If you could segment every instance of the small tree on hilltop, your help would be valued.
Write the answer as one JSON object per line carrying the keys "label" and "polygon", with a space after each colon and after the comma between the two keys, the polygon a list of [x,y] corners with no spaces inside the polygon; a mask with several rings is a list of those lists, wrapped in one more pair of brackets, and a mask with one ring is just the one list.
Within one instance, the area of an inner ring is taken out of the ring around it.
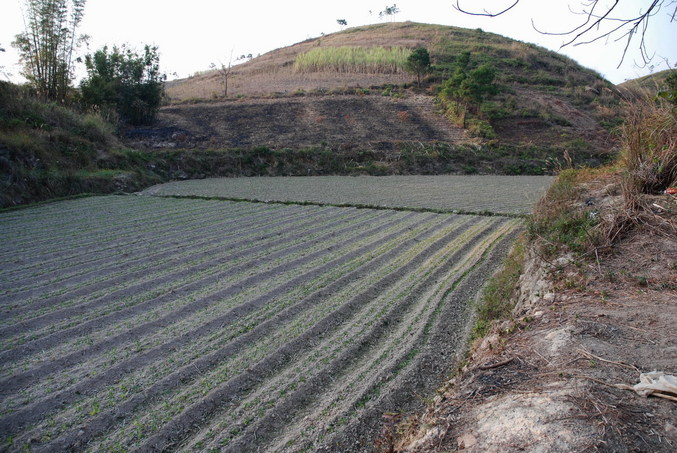
{"label": "small tree on hilltop", "polygon": [[409,56],[405,64],[405,69],[409,72],[416,75],[419,89],[421,85],[421,78],[430,71],[431,62],[429,52],[423,47],[418,47]]}
{"label": "small tree on hilltop", "polygon": [[224,87],[224,97],[228,98],[228,83],[230,78],[232,74],[232,50],[229,61],[227,66],[220,61],[220,68],[214,63],[210,64],[210,69],[218,71],[218,73],[221,77],[221,81]]}
{"label": "small tree on hilltop", "polygon": [[383,11],[379,12],[379,18],[381,19],[385,17],[391,17],[391,19],[394,15],[399,13],[400,11],[396,4],[391,5],[393,6],[386,6],[386,7]]}

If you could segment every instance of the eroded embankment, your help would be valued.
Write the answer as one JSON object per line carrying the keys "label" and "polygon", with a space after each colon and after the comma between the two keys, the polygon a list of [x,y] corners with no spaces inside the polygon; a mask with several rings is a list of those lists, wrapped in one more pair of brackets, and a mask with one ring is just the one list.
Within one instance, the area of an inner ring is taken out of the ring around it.
{"label": "eroded embankment", "polygon": [[[613,253],[600,255],[599,261],[575,259],[571,254],[546,262],[534,244],[529,247],[511,318],[498,323],[487,336],[476,343],[463,369],[441,389],[440,393],[424,412],[397,427],[393,424],[381,434],[382,451],[423,452],[465,451],[469,452],[502,451],[564,452],[577,451],[640,451],[673,452],[677,446],[677,404],[665,384],[660,398],[633,392],[633,387],[656,371],[675,376],[677,371],[674,352],[677,348],[674,324],[677,317],[677,274],[675,264],[677,245],[674,234],[656,234],[659,229],[653,226],[638,228],[614,246]],[[661,199],[659,203],[674,207],[674,200]],[[674,220],[674,211],[661,214]]]}
{"label": "eroded embankment", "polygon": [[229,451],[327,449],[368,450],[381,422],[381,412],[421,404],[416,395],[438,386],[447,370],[439,359],[455,357],[466,336],[472,301],[510,242],[520,219],[400,211],[140,197],[100,197],[62,202],[1,214],[2,235],[13,240],[2,242],[0,276],[1,401],[0,430],[5,448],[12,451],[30,447],[34,451],[142,449],[224,449]]}

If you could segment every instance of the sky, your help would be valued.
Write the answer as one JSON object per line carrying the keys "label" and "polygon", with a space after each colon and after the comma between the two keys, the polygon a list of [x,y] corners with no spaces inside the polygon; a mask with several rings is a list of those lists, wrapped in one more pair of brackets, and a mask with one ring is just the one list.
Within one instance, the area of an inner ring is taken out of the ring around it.
{"label": "sky", "polygon": [[[81,53],[92,53],[104,45],[127,44],[141,50],[144,44],[156,44],[159,48],[162,69],[170,79],[186,77],[209,68],[211,63],[226,63],[242,55],[257,55],[311,38],[342,30],[336,20],[345,19],[350,27],[384,22],[377,13],[394,4],[399,10],[392,20],[448,25],[467,28],[478,28],[560,52],[616,83],[672,67],[677,64],[677,21],[670,22],[670,16],[675,10],[677,0],[665,0],[666,7],[651,19],[647,33],[647,47],[653,58],[649,66],[644,65],[638,50],[639,40],[632,41],[622,66],[617,70],[626,40],[603,39],[591,44],[560,48],[568,37],[542,34],[533,29],[532,21],[541,30],[553,33],[564,32],[580,24],[584,18],[571,12],[582,9],[582,0],[521,0],[517,6],[502,16],[495,18],[469,16],[454,9],[455,0],[345,0],[338,2],[326,2],[315,0],[236,0],[192,0],[188,2],[175,2],[167,0],[88,0],[80,32],[90,35],[89,49],[83,49]],[[0,18],[0,53],[0,66],[4,68],[2,78],[20,82],[21,69],[16,51],[11,45],[15,35],[23,31],[22,0],[4,0]],[[503,6],[511,5],[514,0],[461,0],[461,5],[467,8],[499,10]],[[644,9],[652,0],[620,0],[618,17],[631,17]],[[81,66],[77,72],[81,75],[85,72]]]}

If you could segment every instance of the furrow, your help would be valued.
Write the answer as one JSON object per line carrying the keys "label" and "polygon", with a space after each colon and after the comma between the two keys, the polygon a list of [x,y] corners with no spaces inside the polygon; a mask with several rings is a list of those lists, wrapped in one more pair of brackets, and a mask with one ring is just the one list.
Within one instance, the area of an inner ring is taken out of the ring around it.
{"label": "furrow", "polygon": [[[21,253],[27,254],[37,253],[44,260],[47,249],[52,253],[79,253],[71,251],[74,245],[87,243],[96,244],[100,242],[102,235],[106,233],[105,238],[110,241],[121,238],[138,235],[140,230],[151,232],[166,229],[185,221],[189,221],[197,215],[202,214],[209,205],[178,203],[174,205],[165,205],[160,209],[152,209],[153,205],[148,203],[141,197],[132,202],[126,203],[122,200],[111,207],[101,209],[105,214],[100,224],[91,220],[98,217],[99,212],[92,208],[86,210],[87,214],[82,220],[70,219],[69,224],[73,228],[52,228],[45,230],[45,225],[41,225],[42,231],[33,234],[41,238],[30,240],[29,245],[20,248]],[[6,252],[12,255],[17,252],[15,246],[20,246],[21,242],[13,238],[13,248]],[[44,223],[51,226],[52,220],[48,219]],[[58,258],[70,256],[61,254]],[[116,221],[110,222],[112,216]]]}
{"label": "furrow", "polygon": [[[347,415],[350,420],[337,427],[337,432],[323,440],[323,448],[313,448],[317,451],[326,451],[326,446],[341,450],[349,449],[358,452],[370,452],[372,436],[380,430],[381,414],[391,411],[399,411],[404,412],[420,408],[418,395],[431,393],[443,382],[449,371],[448,362],[461,359],[460,349],[466,340],[469,333],[470,306],[477,296],[488,276],[494,271],[515,237],[515,229],[497,241],[459,284],[451,287],[446,296],[450,301],[441,308],[433,321],[423,332],[422,341],[414,348],[413,353],[384,371],[393,377],[379,387],[368,404],[361,408],[353,407]],[[440,360],[441,353],[452,358]]]}
{"label": "furrow", "polygon": [[[231,209],[233,214],[236,218],[241,212],[245,215],[261,215],[249,206],[244,207],[228,204],[210,209],[207,205],[202,206],[210,212],[206,215],[189,215],[180,222],[171,223],[168,216],[167,225],[163,228],[146,229],[140,219],[136,222],[141,224],[130,233],[116,240],[100,229],[98,241],[85,243],[79,234],[73,234],[75,242],[67,246],[65,251],[49,259],[43,247],[34,252],[33,258],[29,259],[29,251],[22,251],[20,256],[22,262],[29,262],[29,265],[16,265],[16,271],[27,277],[38,276],[46,273],[45,269],[51,269],[55,267],[60,270],[72,263],[86,262],[101,257],[111,256],[119,257],[128,250],[140,250],[154,247],[156,243],[175,240],[182,237],[182,230],[188,229],[187,235],[191,235],[197,219],[207,226],[211,223],[221,221],[223,217],[230,217]],[[116,227],[118,222],[112,222],[105,228]],[[274,211],[270,209],[263,209],[260,211]],[[60,246],[61,242],[53,241]],[[13,273],[7,277],[11,278]],[[171,216],[171,212],[166,215]],[[136,209],[144,208],[141,206]]]}
{"label": "furrow", "polygon": [[[264,338],[275,326],[287,321],[315,304],[317,300],[321,300],[325,291],[337,291],[351,280],[361,278],[365,269],[360,268],[331,283],[326,289],[317,292],[307,297],[287,311],[272,319],[257,326],[251,331],[240,337],[227,347],[223,347],[209,356],[202,357],[196,364],[197,369],[203,370],[216,365],[226,357],[231,356],[254,341],[255,338]],[[120,406],[125,413],[132,412],[141,405],[147,399],[152,400],[154,395],[164,394],[166,388],[174,388],[187,379],[194,380],[196,368],[188,365],[169,376],[155,383],[143,396],[137,395]],[[375,258],[366,267],[376,268],[389,260],[394,254],[395,256],[416,242],[415,238],[398,243],[392,251]],[[108,411],[106,415],[98,418],[96,422],[87,425],[92,428],[92,437],[108,429],[115,420],[113,411]],[[72,442],[72,435],[67,435],[56,445],[66,445]],[[235,380],[241,380],[247,377],[244,382],[249,382],[250,373],[246,373]],[[352,303],[352,309],[356,309],[359,302]],[[259,364],[256,369],[265,368],[266,364]],[[430,234],[429,230],[421,235],[424,236]],[[233,388],[240,388],[236,381]],[[274,359],[268,359],[269,365]],[[329,321],[325,321],[325,327]]]}
{"label": "furrow", "polygon": [[[209,256],[236,250],[248,246],[252,256],[258,250],[265,250],[265,244],[270,244],[274,237],[292,233],[312,225],[322,224],[348,215],[337,210],[330,214],[325,211],[312,212],[309,216],[303,216],[301,220],[297,220],[298,215],[288,218],[282,215],[278,221],[272,220],[264,222],[259,221],[259,228],[248,228],[248,224],[237,227],[238,231],[230,234],[226,234],[216,242],[207,241],[201,249],[192,244],[191,237],[184,238],[186,246],[179,252],[172,250],[165,252],[173,259],[162,262],[157,255],[151,263],[147,259],[136,266],[123,268],[119,275],[111,274],[106,275],[88,285],[69,292],[61,287],[65,282],[59,282],[58,288],[41,296],[39,301],[11,311],[11,323],[16,323],[18,319],[25,322],[25,318],[15,318],[20,315],[48,307],[52,310],[58,309],[66,302],[73,306],[80,296],[87,296],[90,301],[98,290],[105,289],[108,300],[113,300],[112,290],[119,284],[126,291],[138,282],[151,281],[160,282],[163,270],[156,274],[149,273],[149,266],[161,269],[173,261],[182,260],[181,269],[170,276],[166,276],[164,280],[172,280],[202,268],[191,269],[188,265],[192,262],[194,266],[200,265],[200,260],[207,261]],[[254,247],[249,246],[253,242],[260,244]],[[240,229],[245,229],[247,233],[240,233]],[[0,329],[0,338],[5,336]],[[284,229],[280,227],[293,223]],[[9,319],[4,324],[10,324]],[[322,216],[320,221],[315,219]],[[138,288],[133,291],[139,292]],[[231,257],[239,256],[235,254]]]}
{"label": "furrow", "polygon": [[[504,222],[470,249],[466,247],[460,251],[445,265],[428,274],[416,290],[405,297],[418,299],[411,301],[411,307],[398,322],[386,322],[387,332],[382,339],[370,345],[366,355],[336,368],[332,381],[315,386],[313,402],[304,407],[292,396],[290,401],[284,401],[273,414],[283,418],[279,431],[270,433],[271,445],[266,447],[266,451],[317,449],[329,432],[346,423],[383,394],[398,392],[395,384],[399,375],[405,372],[408,363],[414,364],[418,355],[431,344],[430,339],[431,334],[439,323],[440,313],[450,306],[457,312],[468,305],[464,303],[452,304],[452,292],[474,274],[499,240],[507,236],[515,227],[514,222]],[[240,443],[252,444],[251,431],[257,430],[256,446],[260,449],[264,445],[260,440],[264,434],[258,425],[270,426],[263,420],[248,427],[249,438],[244,437]],[[297,416],[291,419],[295,410]]]}
{"label": "furrow", "polygon": [[[207,307],[215,306],[209,310],[216,310],[220,315],[224,309],[223,301],[231,299],[236,296],[240,298],[244,291],[250,291],[259,287],[264,283],[265,279],[256,285],[243,285],[242,280],[252,280],[251,274],[257,275],[257,272],[248,272],[238,279],[226,284],[225,292],[223,287],[218,292],[206,293],[201,290],[199,294],[200,298],[183,295],[184,302],[179,303],[168,301],[171,306],[155,308],[156,317],[144,310],[138,313],[139,319],[126,319],[123,325],[110,322],[102,324],[106,327],[101,329],[94,328],[89,330],[89,334],[85,337],[93,344],[96,349],[101,349],[100,343],[113,341],[117,344],[116,340],[120,335],[115,331],[120,330],[124,332],[121,336],[128,337],[131,326],[141,326],[133,330],[139,333],[135,347],[146,347],[147,339],[152,339],[153,330],[146,330],[147,335],[143,335],[144,329],[141,325],[155,327],[161,329],[171,325],[173,333],[181,324],[191,327],[194,322],[200,325],[200,320],[192,317],[192,313],[199,312],[200,304]],[[320,248],[320,259],[331,255],[321,252],[328,246],[336,253],[344,253],[358,248],[361,242],[403,221],[402,215],[391,212],[376,216],[374,220],[381,218],[382,222],[366,231],[355,228],[360,225],[351,225],[354,231],[333,241],[348,240],[336,247],[332,247],[332,242],[323,241],[319,244]],[[16,376],[23,376],[31,373],[31,365],[43,365],[60,360],[65,360],[64,355],[68,357],[83,357],[84,351],[73,351],[75,345],[64,343],[54,354],[50,352],[42,353],[32,357],[30,361],[24,360],[18,363],[22,370],[26,365],[30,369],[19,373],[15,370],[7,369],[13,376],[12,383],[16,382]],[[293,274],[288,276],[278,270],[283,270],[290,256],[283,256],[275,263],[270,263],[276,267],[263,271],[280,280],[280,285],[289,286],[289,281],[298,274],[299,267],[291,267],[285,272]],[[87,332],[81,326],[74,330],[73,335],[79,335],[79,342]],[[311,268],[316,265],[316,260],[306,258],[305,265]],[[174,312],[185,308],[183,316]],[[232,302],[235,306],[244,304],[244,300],[239,303]],[[76,370],[76,366],[70,366],[68,370]],[[363,228],[369,227],[369,223],[364,223]],[[306,253],[309,249],[304,249],[300,254]],[[303,281],[300,276],[294,281]],[[133,344],[130,340],[123,344]],[[157,321],[164,321],[158,326]]]}
{"label": "furrow", "polygon": [[[129,281],[123,277],[117,284],[110,286],[102,285],[95,291],[90,292],[85,289],[81,297],[73,299],[67,295],[48,299],[45,303],[52,302],[45,307],[51,311],[37,311],[30,319],[14,318],[14,324],[0,330],[0,338],[8,338],[19,333],[24,337],[29,333],[47,326],[55,330],[59,321],[67,322],[66,328],[85,321],[84,315],[91,317],[100,316],[122,309],[139,311],[147,307],[153,307],[159,297],[164,297],[164,301],[172,299],[174,291],[181,294],[221,281],[232,275],[263,265],[282,254],[298,252],[301,241],[295,236],[298,232],[291,226],[288,230],[292,236],[279,237],[271,235],[272,241],[254,246],[248,246],[252,240],[248,239],[236,242],[236,248],[225,247],[220,256],[210,260],[209,256],[178,263],[179,267],[161,267],[155,272],[141,269],[138,279]],[[309,238],[314,239],[329,224],[339,223],[360,216],[354,212],[350,216],[345,212],[337,211],[336,216],[328,215],[320,222],[304,224],[315,227],[306,231]],[[260,255],[266,255],[262,261]],[[156,294],[149,298],[150,293]]]}
{"label": "furrow", "polygon": [[[377,304],[363,311],[362,316],[356,316],[354,327],[349,325],[323,342],[329,346],[324,353],[329,360],[324,367],[321,360],[308,370],[302,370],[295,377],[292,371],[287,382],[277,382],[278,388],[286,389],[289,394],[264,416],[258,416],[256,422],[242,428],[243,434],[234,439],[228,439],[227,447],[229,451],[246,451],[248,445],[253,445],[252,436],[256,433],[257,440],[255,444],[259,446],[274,438],[282,428],[290,424],[295,416],[311,404],[315,406],[319,395],[323,393],[322,389],[329,387],[338,382],[341,387],[350,384],[351,379],[367,378],[366,374],[350,375],[345,370],[358,368],[360,363],[368,367],[373,363],[371,359],[379,361],[374,367],[387,366],[387,357],[382,356],[384,348],[391,342],[400,342],[396,354],[408,352],[407,343],[412,341],[411,336],[427,322],[434,304],[434,298],[426,298],[426,292],[436,291],[442,277],[452,270],[456,271],[452,276],[458,278],[472,256],[472,252],[490,232],[495,222],[485,221],[481,228],[471,232],[471,237],[460,238],[461,244],[450,243],[427,265],[422,264],[412,276],[391,287],[385,297],[379,297],[386,306],[381,307]],[[403,328],[405,332],[397,332],[398,328]],[[303,382],[295,380],[302,376]],[[275,384],[269,389],[274,392]],[[371,379],[376,379],[372,372]],[[360,387],[366,385],[361,381]]]}
{"label": "furrow", "polygon": [[[267,254],[266,259],[249,261],[239,266],[230,267],[223,272],[184,286],[172,292],[164,292],[158,297],[109,314],[104,315],[40,339],[1,353],[0,358],[4,363],[41,350],[49,349],[67,338],[85,335],[89,332],[107,327],[140,312],[171,302],[179,294],[184,294],[194,290],[199,290],[209,282],[218,282],[227,276],[239,273],[257,266],[262,266],[267,262],[297,253],[302,253],[313,244],[319,245],[338,240],[342,234],[348,234],[350,231],[377,221],[380,217],[392,215],[392,213],[385,212],[363,219],[364,213],[353,211],[353,216],[359,224],[352,223],[339,229],[313,237],[309,233],[310,239],[282,249],[277,252]],[[157,328],[174,322],[189,314],[212,304],[220,298],[237,292],[243,287],[254,284],[293,267],[312,260],[326,251],[324,247],[317,252],[296,258],[265,271],[256,273],[200,300],[196,301],[157,320],[152,323],[140,326],[133,330],[142,336],[145,328],[146,334]],[[51,363],[61,363],[61,366],[72,366],[83,358],[83,352],[79,351]],[[101,344],[95,345],[89,350],[93,351],[105,349],[105,345],[117,342],[116,336]],[[54,317],[47,319],[41,317],[33,321],[32,328],[39,322],[41,327],[55,321]],[[12,383],[18,386],[24,376],[32,373],[26,372],[13,377]],[[55,314],[60,318],[74,316],[67,309]],[[324,225],[314,229],[316,233],[321,233],[328,227]],[[96,301],[92,305],[100,306],[102,301]],[[23,323],[18,327],[25,329],[27,323]],[[5,385],[5,381],[0,381],[0,388]],[[242,253],[250,253],[250,248]],[[179,274],[186,272],[180,269]],[[0,395],[5,394],[2,389]],[[332,222],[329,228],[336,223]],[[73,361],[77,356],[77,361]]]}
{"label": "furrow", "polygon": [[[404,253],[390,259],[377,268],[373,268],[367,275],[362,268],[357,282],[325,289],[318,295],[319,299],[299,313],[279,331],[270,331],[261,339],[236,355],[229,355],[226,362],[220,363],[218,369],[203,376],[184,391],[174,396],[169,403],[172,409],[158,408],[154,410],[144,410],[144,417],[138,422],[144,426],[154,426],[158,424],[157,420],[177,414],[176,410],[189,403],[190,398],[196,398],[201,399],[203,394],[213,389],[217,383],[225,381],[246,370],[259,360],[263,359],[287,342],[289,338],[295,337],[315,324],[316,320],[329,315],[339,306],[359,292],[367,290],[371,285],[372,280],[388,274],[407,263],[416,250],[424,246],[413,241]],[[106,442],[124,441],[130,434],[116,432],[114,437],[106,436]],[[165,396],[162,405],[166,403],[169,397]],[[438,236],[445,233],[444,229]],[[100,446],[96,448],[108,448]]]}
{"label": "furrow", "polygon": [[[123,268],[151,257],[154,259],[173,252],[167,245],[176,245],[194,238],[200,238],[199,244],[207,244],[230,227],[246,228],[250,225],[259,222],[262,217],[269,215],[267,211],[251,212],[234,210],[228,212],[227,218],[215,217],[209,225],[202,217],[199,228],[195,228],[195,222],[187,223],[184,227],[172,230],[171,234],[157,233],[162,239],[153,241],[142,248],[134,246],[142,240],[138,237],[134,240],[106,250],[89,250],[69,260],[58,260],[54,263],[43,262],[39,265],[41,270],[38,274],[31,268],[16,271],[10,275],[3,276],[3,287],[9,286],[0,297],[0,304],[7,300],[11,302],[17,298],[26,299],[41,291],[42,287],[58,282],[61,287],[70,280],[77,282],[87,278],[89,272],[95,272],[105,276],[112,271]],[[285,217],[300,216],[301,212],[292,212]],[[238,234],[232,231],[229,235]]]}
{"label": "furrow", "polygon": [[[233,439],[233,432],[243,432],[254,420],[263,416],[287,394],[292,394],[297,387],[312,378],[317,372],[325,367],[324,363],[330,363],[339,352],[357,341],[367,333],[380,317],[386,316],[399,300],[414,291],[424,276],[438,268],[441,263],[449,260],[449,256],[461,248],[468,238],[474,235],[483,228],[486,228],[486,224],[472,227],[437,251],[423,263],[385,291],[379,294],[377,298],[361,308],[344,327],[302,356],[297,356],[294,364],[265,382],[250,395],[239,402],[237,407],[218,417],[214,423],[204,428],[216,444],[211,447],[221,449]],[[308,324],[303,330],[313,325],[315,316],[308,315]],[[206,442],[198,437],[187,446],[189,450],[194,442]],[[224,431],[228,432],[225,436],[218,434]],[[205,448],[209,449],[211,444],[205,443]]]}
{"label": "furrow", "polygon": [[[123,204],[130,202],[130,198],[115,196],[102,196],[100,197],[92,197],[85,199],[61,201],[40,206],[33,209],[25,209],[3,214],[0,220],[2,228],[18,238],[27,238],[27,243],[31,243],[30,238],[39,233],[44,233],[56,235],[56,230],[65,230],[71,232],[85,225],[106,223],[103,218],[88,216],[89,210],[97,210],[104,211],[113,209]],[[13,244],[2,244],[0,248],[4,254],[7,249],[12,249]],[[48,222],[51,228],[45,232],[44,222]]]}
{"label": "furrow", "polygon": [[241,398],[244,392],[249,392],[265,377],[290,364],[297,355],[313,347],[316,342],[322,340],[349,319],[355,311],[376,297],[382,292],[424,261],[432,252],[459,234],[459,230],[453,230],[425,248],[403,266],[372,284],[368,290],[355,296],[332,314],[317,322],[313,327],[289,342],[252,368],[249,373],[243,373],[212,392],[203,400],[187,409],[180,415],[169,422],[156,434],[148,438],[142,448],[155,449],[163,449],[186,438],[196,429],[193,420],[205,420],[210,418],[216,413],[220,411],[219,406],[226,406]]}

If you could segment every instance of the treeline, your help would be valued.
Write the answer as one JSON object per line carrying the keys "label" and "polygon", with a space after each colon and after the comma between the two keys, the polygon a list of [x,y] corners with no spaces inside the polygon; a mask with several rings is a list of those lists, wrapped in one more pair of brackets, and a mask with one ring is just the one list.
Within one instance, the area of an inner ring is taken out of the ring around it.
{"label": "treeline", "polygon": [[[86,0],[25,0],[23,5],[25,30],[17,36],[13,44],[19,52],[30,92],[43,100],[80,107],[84,110],[100,112],[109,120],[117,120],[136,125],[151,122],[159,109],[162,96],[165,76],[160,70],[158,47],[146,45],[141,53],[126,45],[105,47],[82,58],[77,57],[78,50],[90,37],[79,34],[78,29],[84,16]],[[79,90],[74,85],[75,63],[83,61],[88,75],[80,83]]]}

